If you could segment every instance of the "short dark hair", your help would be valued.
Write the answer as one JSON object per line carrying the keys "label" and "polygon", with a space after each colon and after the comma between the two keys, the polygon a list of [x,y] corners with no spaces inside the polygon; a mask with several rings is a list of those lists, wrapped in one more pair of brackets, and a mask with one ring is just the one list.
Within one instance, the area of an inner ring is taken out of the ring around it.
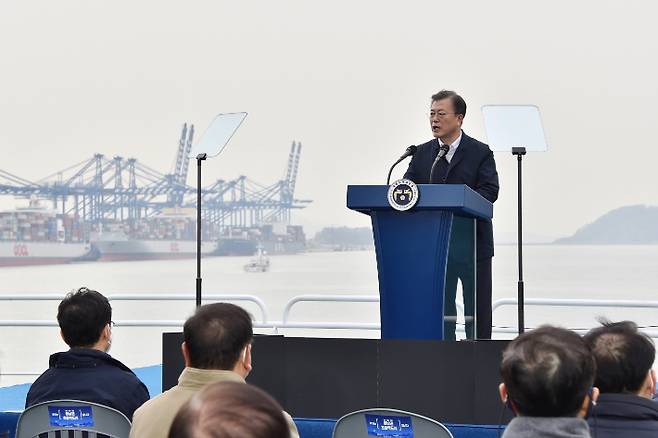
{"label": "short dark hair", "polygon": [[174,419],[168,437],[172,438],[290,438],[290,430],[280,405],[270,396],[262,390],[248,384],[236,382],[217,382],[206,386],[185,404],[180,409]]}
{"label": "short dark hair", "polygon": [[58,307],[57,319],[65,342],[71,347],[87,347],[95,344],[100,339],[103,329],[111,322],[112,314],[112,309],[107,298],[97,291],[82,287],[76,291],[69,293],[60,303]]}
{"label": "short dark hair", "polygon": [[593,384],[596,368],[593,356],[588,346],[579,335],[566,329],[549,326],[543,326],[519,336],[510,343],[504,351],[501,366],[502,378],[513,406],[520,415],[539,417],[553,417],[576,416]]}
{"label": "short dark hair", "polygon": [[252,318],[243,308],[227,303],[214,303],[201,306],[196,310],[195,314],[185,322],[183,333],[189,355],[190,365],[195,368],[206,369],[215,369],[230,370],[235,366],[244,347],[253,340]]}
{"label": "short dark hair", "polygon": [[451,99],[455,114],[460,114],[465,117],[467,107],[466,103],[462,97],[453,91],[444,89],[435,94],[431,98],[431,102],[439,101],[450,98]]}
{"label": "short dark hair", "polygon": [[597,370],[595,384],[602,393],[637,393],[642,387],[644,381],[655,360],[655,347],[653,341],[646,335],[638,331],[637,325],[632,321],[612,322],[601,320],[602,326],[592,329],[583,337],[591,349],[597,364]]}

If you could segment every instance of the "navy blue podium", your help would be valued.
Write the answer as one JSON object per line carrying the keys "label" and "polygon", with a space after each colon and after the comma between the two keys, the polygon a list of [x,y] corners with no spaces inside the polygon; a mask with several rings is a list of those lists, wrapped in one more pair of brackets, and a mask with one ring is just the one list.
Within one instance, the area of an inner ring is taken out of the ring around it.
{"label": "navy blue podium", "polygon": [[[469,299],[464,295],[465,319],[473,325],[476,317],[473,304],[475,300],[476,218],[490,219],[494,213],[492,204],[467,186],[460,185],[433,184],[429,185],[418,185],[419,194],[417,204],[408,211],[396,211],[389,205],[387,195],[389,185],[349,185],[347,191],[347,208],[370,215],[372,223],[378,270],[380,301],[381,339],[425,339],[444,340],[444,292],[447,280],[456,282],[459,277],[465,290],[472,291]],[[454,296],[452,304],[446,302],[446,309],[454,306]],[[454,309],[447,314],[454,314]]]}

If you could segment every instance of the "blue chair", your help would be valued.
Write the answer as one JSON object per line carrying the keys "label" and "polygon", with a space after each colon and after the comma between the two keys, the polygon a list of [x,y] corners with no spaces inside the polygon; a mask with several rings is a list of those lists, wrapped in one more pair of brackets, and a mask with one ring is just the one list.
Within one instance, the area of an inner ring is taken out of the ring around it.
{"label": "blue chair", "polygon": [[370,438],[374,436],[388,436],[416,438],[453,438],[451,432],[443,425],[437,421],[423,416],[395,409],[373,408],[353,412],[342,417],[337,422],[333,431],[333,438]]}
{"label": "blue chair", "polygon": [[41,403],[27,408],[21,415],[18,420],[16,432],[16,438],[55,437],[55,432],[60,432],[60,436],[82,437],[81,432],[87,432],[89,438],[105,436],[113,438],[128,438],[131,427],[129,419],[122,413],[112,408],[94,403],[75,400],[58,400]]}

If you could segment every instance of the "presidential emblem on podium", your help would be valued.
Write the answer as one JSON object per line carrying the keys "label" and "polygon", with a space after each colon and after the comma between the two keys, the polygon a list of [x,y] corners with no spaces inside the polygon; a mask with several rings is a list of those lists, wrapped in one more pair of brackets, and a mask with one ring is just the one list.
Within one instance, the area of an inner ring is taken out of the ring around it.
{"label": "presidential emblem on podium", "polygon": [[389,186],[388,193],[388,204],[394,209],[398,211],[407,211],[416,205],[419,195],[418,187],[414,182],[408,179],[401,179],[394,182]]}

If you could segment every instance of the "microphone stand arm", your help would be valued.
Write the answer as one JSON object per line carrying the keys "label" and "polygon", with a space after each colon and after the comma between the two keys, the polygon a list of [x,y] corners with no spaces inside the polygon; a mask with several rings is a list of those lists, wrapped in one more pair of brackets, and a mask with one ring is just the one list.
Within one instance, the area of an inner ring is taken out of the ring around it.
{"label": "microphone stand arm", "polygon": [[432,184],[435,169],[440,160],[445,156],[446,156],[449,150],[449,146],[443,145],[439,148],[439,151],[433,163],[431,168],[430,175],[429,184]]}
{"label": "microphone stand arm", "polygon": [[436,166],[440,160],[441,156],[437,156],[437,159],[435,159],[432,165],[430,174],[429,183],[430,184],[431,184],[433,180],[433,176],[435,171]]}
{"label": "microphone stand arm", "polygon": [[390,185],[390,180],[393,169],[402,161],[407,157],[405,156],[404,156],[400,158],[390,167],[388,174],[386,182],[386,185]]}

